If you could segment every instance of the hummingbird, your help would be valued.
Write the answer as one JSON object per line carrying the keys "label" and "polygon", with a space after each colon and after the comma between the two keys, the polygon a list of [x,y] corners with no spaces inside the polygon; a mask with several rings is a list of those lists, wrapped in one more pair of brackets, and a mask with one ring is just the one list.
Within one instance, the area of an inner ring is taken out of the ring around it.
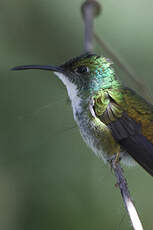
{"label": "hummingbird", "polygon": [[74,118],[80,130],[81,135],[86,143],[100,159],[102,159],[106,162],[110,162],[114,157],[118,160],[126,164],[132,159],[137,162],[153,177],[153,106],[150,104],[133,90],[125,86],[118,77],[112,67],[112,62],[108,59],[104,57],[89,53],[84,54],[71,59],[65,63],[59,66],[33,65],[27,65],[14,67],[12,70],[21,70],[38,69],[42,70],[53,71],[58,78],[63,82],[67,89],[68,95],[71,101]]}

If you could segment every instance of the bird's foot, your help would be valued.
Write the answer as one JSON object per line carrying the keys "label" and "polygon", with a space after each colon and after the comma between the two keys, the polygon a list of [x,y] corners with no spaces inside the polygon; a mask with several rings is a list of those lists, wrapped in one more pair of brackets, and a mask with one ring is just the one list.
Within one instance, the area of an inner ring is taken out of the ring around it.
{"label": "bird's foot", "polygon": [[115,160],[114,158],[113,162],[115,165],[121,160],[120,153],[121,152],[117,152],[115,156]]}
{"label": "bird's foot", "polygon": [[112,171],[113,166],[112,165],[116,166],[115,165],[121,160],[120,152],[118,152],[106,160],[110,163],[111,169],[111,173]]}

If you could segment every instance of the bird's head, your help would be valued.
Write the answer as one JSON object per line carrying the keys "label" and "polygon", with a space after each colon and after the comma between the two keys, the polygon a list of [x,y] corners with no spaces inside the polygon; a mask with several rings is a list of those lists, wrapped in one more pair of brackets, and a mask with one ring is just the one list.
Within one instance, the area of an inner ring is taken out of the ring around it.
{"label": "bird's head", "polygon": [[109,87],[112,81],[112,77],[114,76],[114,72],[112,68],[110,66],[112,63],[107,59],[101,56],[98,56],[94,54],[84,54],[80,56],[72,59],[71,59],[62,65],[58,66],[50,66],[36,65],[18,66],[13,68],[12,70],[17,70],[38,69],[52,71],[60,78],[67,88],[69,96],[72,99],[75,90],[79,95],[87,95],[87,96],[91,95],[95,93],[101,89]]}

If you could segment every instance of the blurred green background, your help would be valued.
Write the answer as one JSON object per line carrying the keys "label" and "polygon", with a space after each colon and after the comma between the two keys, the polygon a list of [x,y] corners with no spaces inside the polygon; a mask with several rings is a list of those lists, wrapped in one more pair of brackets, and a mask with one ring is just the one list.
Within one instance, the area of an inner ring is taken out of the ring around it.
{"label": "blurred green background", "polygon": [[[67,100],[67,94],[63,85],[52,73],[39,71],[11,72],[10,68],[17,65],[28,64],[61,64],[71,57],[79,55],[83,52],[83,23],[80,14],[80,7],[82,0],[73,1],[69,0],[0,0],[0,7],[0,95],[0,108],[1,112],[0,129],[0,230],[7,230],[71,230],[99,230],[103,229],[114,230],[124,229],[125,230],[132,229],[124,208],[119,191],[114,185],[116,181],[109,167],[95,157],[82,140],[73,120],[71,107]],[[149,88],[153,91],[153,32],[152,28],[153,16],[153,0],[131,0],[127,1],[117,0],[100,0],[103,6],[103,14],[95,20],[95,30],[109,45],[122,60]],[[124,167],[130,190],[145,229],[153,230],[153,220],[152,216],[153,210],[153,178],[138,166],[134,168]],[[125,74],[116,66],[117,72],[121,79],[134,86],[132,82],[129,82]],[[99,54],[105,54],[99,46],[95,43],[95,51]]]}

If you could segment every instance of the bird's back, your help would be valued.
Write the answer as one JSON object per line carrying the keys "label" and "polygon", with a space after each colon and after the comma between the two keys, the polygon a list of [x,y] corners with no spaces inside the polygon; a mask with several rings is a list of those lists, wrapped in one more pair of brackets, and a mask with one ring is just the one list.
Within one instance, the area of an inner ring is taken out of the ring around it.
{"label": "bird's back", "polygon": [[146,101],[140,96],[132,90],[128,88],[123,88],[122,90],[124,101],[123,105],[122,105],[125,109],[129,117],[131,118],[141,125],[141,130],[143,135],[153,144],[153,106]]}

